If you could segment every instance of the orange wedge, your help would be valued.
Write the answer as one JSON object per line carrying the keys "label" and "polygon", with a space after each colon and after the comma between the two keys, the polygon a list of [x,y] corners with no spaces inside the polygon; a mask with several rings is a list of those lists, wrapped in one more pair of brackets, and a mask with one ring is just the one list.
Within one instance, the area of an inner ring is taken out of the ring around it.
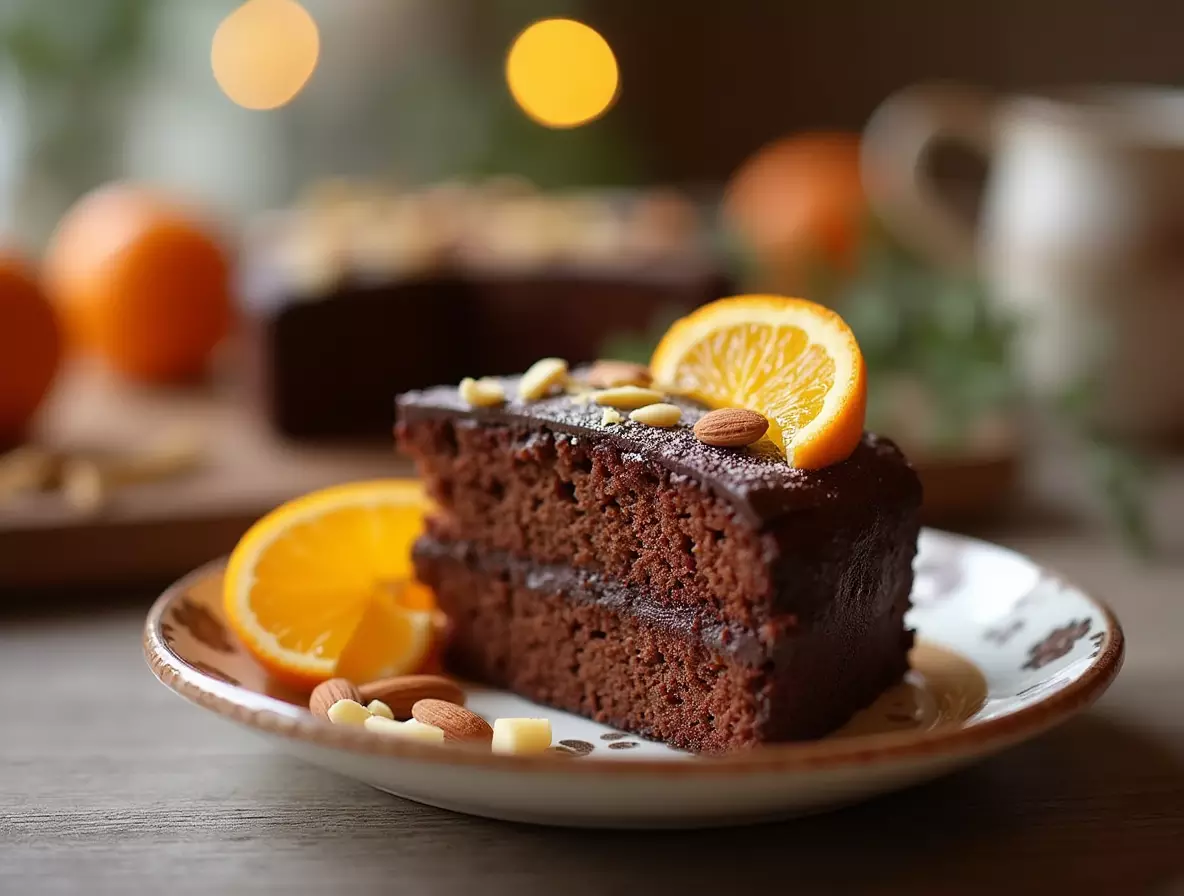
{"label": "orange wedge", "polygon": [[713,407],[742,407],[764,414],[770,421],[768,436],[794,467],[816,469],[842,461],[852,453],[862,437],[866,404],[866,369],[857,341],[846,323],[834,312],[806,300],[776,296],[746,295],[714,301],[674,323],[663,337],[650,362],[654,381]]}
{"label": "orange wedge", "polygon": [[224,581],[224,603],[228,623],[256,659],[279,679],[308,688],[337,674],[359,682],[417,671],[432,647],[435,603],[430,590],[412,580],[411,545],[421,530],[426,501],[420,484],[407,480],[383,480],[348,484],[318,491],[284,504],[256,523],[237,545],[230,558]]}

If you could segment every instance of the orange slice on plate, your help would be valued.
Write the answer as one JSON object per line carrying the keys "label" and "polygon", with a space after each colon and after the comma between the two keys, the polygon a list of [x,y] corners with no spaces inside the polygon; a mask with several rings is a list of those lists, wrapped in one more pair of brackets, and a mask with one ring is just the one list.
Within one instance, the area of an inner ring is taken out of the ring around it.
{"label": "orange slice on plate", "polygon": [[307,688],[331,677],[342,676],[360,682],[417,671],[428,657],[434,637],[435,603],[431,591],[413,580],[411,545],[420,532],[427,502],[420,484],[410,480],[383,480],[347,484],[318,491],[284,504],[257,522],[237,545],[230,558],[224,580],[224,604],[228,623],[251,653],[275,677]]}
{"label": "orange slice on plate", "polygon": [[767,437],[783,452],[790,465],[814,470],[842,461],[852,453],[862,437],[866,405],[866,369],[859,347],[848,325],[833,311],[803,299],[761,295],[746,295],[714,301],[674,323],[663,337],[650,362],[654,381],[713,407],[743,407],[763,414],[771,422]]}

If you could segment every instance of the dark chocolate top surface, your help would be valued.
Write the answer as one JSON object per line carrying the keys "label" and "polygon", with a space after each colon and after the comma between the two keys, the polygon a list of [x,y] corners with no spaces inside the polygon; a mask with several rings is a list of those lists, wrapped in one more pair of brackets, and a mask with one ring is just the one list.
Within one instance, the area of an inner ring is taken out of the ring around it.
{"label": "dark chocolate top surface", "polygon": [[660,464],[676,474],[688,476],[733,505],[753,525],[762,525],[791,512],[829,505],[872,502],[885,497],[898,502],[903,492],[919,498],[919,483],[901,452],[892,441],[867,433],[849,459],[820,471],[791,468],[770,442],[763,441],[746,449],[721,448],[705,445],[694,437],[692,426],[709,410],[694,402],[671,396],[665,400],[682,408],[682,419],[676,427],[660,428],[631,421],[623,410],[624,423],[602,424],[603,407],[567,394],[557,394],[529,403],[517,397],[518,376],[498,377],[506,392],[506,404],[495,407],[472,407],[460,397],[456,386],[440,386],[403,394],[396,400],[399,420],[447,416],[488,424],[547,430],[577,439],[585,437],[615,445],[622,453]]}

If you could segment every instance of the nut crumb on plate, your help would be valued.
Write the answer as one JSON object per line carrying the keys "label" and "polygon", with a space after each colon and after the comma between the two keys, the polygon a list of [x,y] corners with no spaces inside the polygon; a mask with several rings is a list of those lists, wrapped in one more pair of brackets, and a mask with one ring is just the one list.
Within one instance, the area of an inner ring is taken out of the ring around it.
{"label": "nut crumb on plate", "polygon": [[341,699],[334,703],[327,712],[327,717],[333,724],[359,726],[366,724],[373,716],[366,707],[351,699]]}
{"label": "nut crumb on plate", "polygon": [[500,718],[494,722],[491,746],[492,752],[509,755],[526,755],[544,753],[551,745],[552,736],[551,725],[549,719],[527,718]]}
{"label": "nut crumb on plate", "polygon": [[373,715],[389,719],[394,721],[394,715],[392,710],[387,704],[380,700],[374,699],[369,702],[366,707],[369,712]]}
{"label": "nut crumb on plate", "polygon": [[372,716],[365,721],[366,730],[383,735],[424,742],[443,743],[445,738],[443,730],[434,726],[426,725],[413,720],[405,722],[396,721],[380,716]]}

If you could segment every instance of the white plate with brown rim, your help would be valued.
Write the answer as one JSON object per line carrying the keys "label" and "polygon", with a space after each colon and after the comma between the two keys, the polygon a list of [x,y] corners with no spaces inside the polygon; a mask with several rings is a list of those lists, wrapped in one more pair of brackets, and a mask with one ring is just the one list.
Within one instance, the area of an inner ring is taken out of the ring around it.
{"label": "white plate with brown rim", "polygon": [[221,562],[210,564],[182,579],[160,597],[145,620],[144,649],[153,673],[170,689],[203,708],[256,731],[295,756],[405,798],[459,812],[522,822],[593,827],[697,827],[782,818],[837,807],[934,778],[1043,732],[1089,705],[1106,689],[1121,667],[1124,635],[1107,607],[1023,556],[991,544],[932,530],[922,531],[910,623],[919,634],[908,677],[836,734],[815,742],[772,746],[720,757],[691,756],[572,715],[540,707],[504,691],[472,688],[467,704],[486,718],[544,715],[552,720],[555,745],[547,755],[528,757],[500,756],[477,750],[404,741],[315,719],[300,696],[271,681],[222,623]]}

